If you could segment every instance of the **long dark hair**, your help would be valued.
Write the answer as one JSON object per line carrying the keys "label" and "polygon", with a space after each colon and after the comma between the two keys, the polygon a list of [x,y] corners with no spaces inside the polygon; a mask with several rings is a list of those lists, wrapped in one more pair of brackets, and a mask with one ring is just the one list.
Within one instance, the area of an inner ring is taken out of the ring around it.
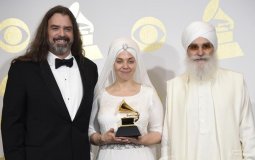
{"label": "long dark hair", "polygon": [[13,60],[14,61],[18,60],[25,61],[41,62],[47,59],[48,51],[49,53],[48,36],[48,22],[51,17],[56,13],[59,13],[63,15],[68,15],[70,18],[73,26],[73,30],[74,40],[72,45],[71,48],[72,55],[77,56],[83,56],[82,40],[81,39],[79,30],[78,25],[76,21],[76,19],[72,13],[68,8],[59,5],[50,9],[45,15],[42,20],[42,21],[37,29],[37,31],[34,40],[32,41],[25,54]]}

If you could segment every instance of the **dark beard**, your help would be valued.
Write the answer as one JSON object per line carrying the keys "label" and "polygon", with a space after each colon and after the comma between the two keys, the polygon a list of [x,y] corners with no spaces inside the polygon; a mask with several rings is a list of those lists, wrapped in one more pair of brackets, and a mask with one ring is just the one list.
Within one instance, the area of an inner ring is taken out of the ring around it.
{"label": "dark beard", "polygon": [[[196,56],[190,57],[186,57],[186,65],[187,69],[186,69],[191,78],[193,78],[199,80],[207,80],[211,79],[214,75],[218,67],[218,61],[216,56],[214,52],[211,56],[195,57]],[[197,64],[199,63],[195,60],[199,58],[205,61],[204,62],[203,64]]]}
{"label": "dark beard", "polygon": [[[47,42],[49,43],[49,47],[51,52],[56,55],[61,55],[59,56],[66,54],[66,53],[71,51],[71,47],[73,42],[72,41],[71,42],[69,38],[64,36],[60,36],[60,37],[55,38],[54,37],[53,42]],[[58,44],[54,43],[58,40],[64,40],[68,42],[65,44]]]}

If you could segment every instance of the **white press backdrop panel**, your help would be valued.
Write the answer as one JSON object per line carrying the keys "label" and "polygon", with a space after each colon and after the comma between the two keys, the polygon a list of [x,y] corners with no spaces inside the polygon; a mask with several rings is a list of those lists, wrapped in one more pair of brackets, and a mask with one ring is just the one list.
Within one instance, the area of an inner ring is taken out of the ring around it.
{"label": "white press backdrop panel", "polygon": [[[166,81],[183,72],[185,68],[184,63],[185,52],[181,45],[181,34],[184,27],[192,21],[197,20],[208,21],[216,26],[219,43],[218,55],[220,59],[220,66],[234,70],[243,73],[246,79],[247,84],[254,110],[255,106],[255,48],[254,42],[255,32],[254,28],[255,24],[255,0],[238,0],[234,1],[226,0],[143,0],[131,0],[127,1],[109,0],[103,1],[95,0],[91,1],[87,0],[79,0],[75,1],[71,0],[39,1],[29,0],[23,1],[9,0],[7,1],[1,1],[0,10],[0,110],[2,107],[2,101],[6,83],[8,70],[12,59],[24,53],[27,46],[33,37],[36,29],[47,10],[56,5],[63,5],[70,8],[80,24],[80,30],[82,34],[83,46],[86,52],[86,56],[94,61],[97,65],[100,73],[110,44],[114,39],[123,36],[131,36],[140,46],[149,75],[159,94],[164,105],[165,104],[166,88]],[[3,153],[0,138],[0,157],[3,157]]]}

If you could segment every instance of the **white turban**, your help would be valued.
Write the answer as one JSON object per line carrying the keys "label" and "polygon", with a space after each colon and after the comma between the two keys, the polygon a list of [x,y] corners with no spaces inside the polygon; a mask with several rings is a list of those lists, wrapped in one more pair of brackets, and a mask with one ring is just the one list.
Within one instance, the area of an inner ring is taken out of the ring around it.
{"label": "white turban", "polygon": [[116,78],[114,69],[114,65],[116,58],[122,51],[126,51],[130,53],[136,60],[136,68],[134,76],[134,80],[138,83],[145,85],[150,86],[154,88],[148,76],[147,71],[144,65],[142,60],[140,51],[138,46],[136,42],[130,38],[129,38],[123,37],[125,38],[121,38],[114,40],[110,46],[107,58],[106,59],[104,66],[98,80],[97,84],[95,88],[94,96],[97,97],[102,90],[115,82]]}
{"label": "white turban", "polygon": [[129,38],[121,38],[114,40],[110,46],[109,50],[108,55],[109,56],[115,60],[115,59],[119,53],[125,50],[130,53],[137,59],[136,54],[140,52],[138,45],[137,46],[136,42]]}
{"label": "white turban", "polygon": [[216,32],[214,26],[211,25],[205,22],[199,21],[195,21],[186,27],[182,35],[182,42],[183,46],[187,52],[187,50],[188,46],[196,39],[199,37],[201,37],[205,38],[211,42],[214,47],[215,50],[217,50],[217,37]]}

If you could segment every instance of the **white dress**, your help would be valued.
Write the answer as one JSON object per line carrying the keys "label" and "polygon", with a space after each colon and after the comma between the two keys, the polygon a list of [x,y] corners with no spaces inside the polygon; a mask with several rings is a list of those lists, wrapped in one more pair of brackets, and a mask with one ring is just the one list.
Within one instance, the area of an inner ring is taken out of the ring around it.
{"label": "white dress", "polygon": [[[130,96],[115,96],[111,95],[105,90],[102,91],[98,97],[94,102],[92,110],[89,128],[89,135],[90,135],[96,132],[100,133],[104,133],[110,129],[110,128],[114,128],[115,133],[121,124],[121,118],[126,115],[118,112],[118,108],[122,101],[125,100],[125,102],[140,114],[139,119],[135,124],[138,128],[141,134],[143,135],[151,131],[162,132],[163,114],[163,108],[160,100],[157,94],[152,88],[142,85],[140,91],[136,95]],[[109,145],[104,145],[99,147],[99,151],[97,156],[97,160],[155,160],[155,154],[151,147],[142,145],[126,144],[111,144]]]}

